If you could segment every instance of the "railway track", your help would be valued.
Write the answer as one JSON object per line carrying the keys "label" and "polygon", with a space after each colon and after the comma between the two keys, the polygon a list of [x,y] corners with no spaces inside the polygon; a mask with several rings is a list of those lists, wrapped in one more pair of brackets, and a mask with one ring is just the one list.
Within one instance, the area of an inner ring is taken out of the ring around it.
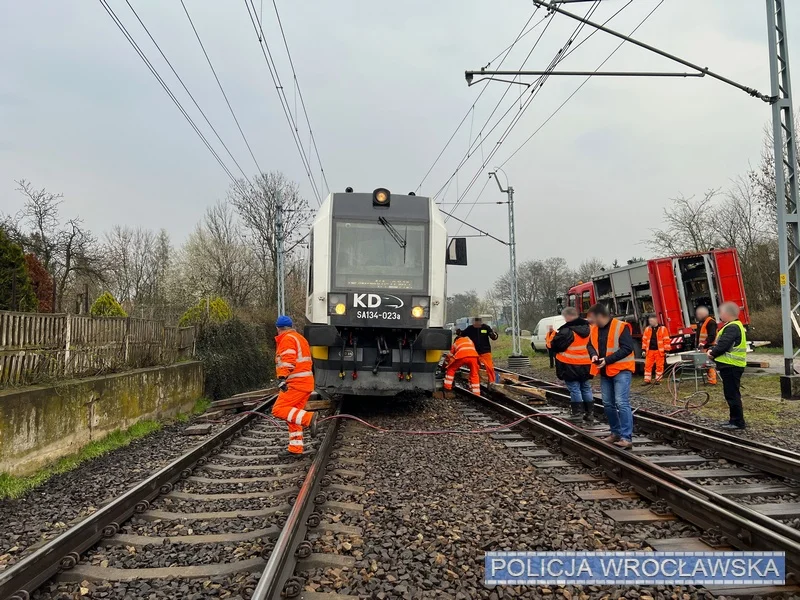
{"label": "railway track", "polygon": [[[156,589],[170,581],[169,595],[191,596],[196,590],[185,581],[205,582],[221,597],[250,596],[257,599],[296,597],[302,591],[303,581],[294,576],[295,570],[326,564],[326,556],[314,555],[312,544],[304,539],[309,529],[336,527],[322,522],[321,514],[330,493],[343,486],[332,483],[326,473],[331,466],[332,449],[342,440],[337,434],[339,419],[329,420],[316,440],[308,440],[303,458],[285,456],[286,425],[265,418],[275,398],[264,400],[256,409],[223,428],[207,440],[102,507],[0,574],[0,599],[26,600],[46,584],[72,586],[83,596],[95,587],[107,591],[118,585],[136,582],[139,590]],[[338,407],[328,404],[315,407],[338,413]],[[235,579],[231,576],[250,573],[262,575]],[[43,588],[37,597],[49,597]],[[226,583],[236,587],[225,590]]]}
{"label": "railway track", "polygon": [[[620,449],[599,440],[609,433],[606,425],[574,425],[564,419],[559,404],[568,403],[568,393],[558,385],[503,371],[521,384],[540,389],[557,404],[534,403],[523,396],[517,397],[506,390],[482,388],[481,396],[459,387],[458,393],[480,405],[480,409],[464,409],[467,417],[487,427],[503,420],[487,414],[500,415],[508,422],[532,415],[520,423],[521,433],[498,434],[496,438],[532,459],[534,467],[547,470],[561,483],[584,488],[575,492],[579,500],[618,501],[644,499],[650,502],[649,508],[609,509],[604,514],[620,523],[643,523],[680,518],[704,531],[701,537],[647,540],[655,550],[707,550],[724,548],[786,551],[787,558],[787,588],[747,590],[714,590],[718,593],[800,593],[800,501],[800,483],[786,476],[799,475],[800,455],[645,411],[636,412],[635,446],[633,451]],[[582,467],[578,473],[563,474],[564,469],[575,466]]]}

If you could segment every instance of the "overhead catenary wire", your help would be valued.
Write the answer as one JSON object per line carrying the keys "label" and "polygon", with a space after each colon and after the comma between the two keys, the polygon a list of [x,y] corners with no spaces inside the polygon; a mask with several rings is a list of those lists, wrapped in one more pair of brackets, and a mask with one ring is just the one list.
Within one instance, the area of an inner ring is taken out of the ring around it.
{"label": "overhead catenary wire", "polygon": [[[526,91],[523,91],[514,102],[498,120],[488,133],[484,134],[486,128],[501,105],[501,104],[512,87],[510,83],[484,122],[476,137],[474,142],[470,144],[465,155],[461,158],[453,172],[445,183],[433,196],[434,200],[438,197],[444,187],[448,184],[451,179],[455,178],[460,170],[477,150],[479,148],[483,151],[483,145],[487,138],[509,113],[520,99],[525,95]],[[535,50],[552,22],[552,18],[547,23],[532,46],[522,63],[520,68],[524,67],[528,60]],[[479,96],[483,94],[484,88]],[[477,146],[473,145],[477,142]]]}
{"label": "overhead catenary wire", "polygon": [[170,98],[212,155],[231,180],[236,187],[241,185],[191,117],[153,65],[130,33],[111,7],[106,0],[99,0],[101,5],[121,32],[129,43]]}
{"label": "overhead catenary wire", "polygon": [[[560,111],[589,81],[593,75],[589,75],[547,118],[536,130],[513,151],[511,155],[504,160],[500,165],[502,167],[507,163],[541,131],[553,117],[555,117]],[[661,0],[642,20],[631,32],[629,35],[633,35],[652,15],[665,1]],[[598,70],[604,66],[625,43],[623,39],[614,49],[608,56],[608,57],[599,64],[596,70]]]}
{"label": "overhead catenary wire", "polygon": [[125,0],[127,5],[159,53],[179,82],[203,118],[218,140],[250,186],[252,187],[252,183],[247,176],[245,172],[208,118],[206,114],[201,107],[165,54],[129,0]]}
{"label": "overhead catenary wire", "polygon": [[184,0],[180,0],[182,6],[191,27],[200,46],[206,60],[209,66],[226,103],[232,117],[256,167],[259,175],[263,172],[257,160],[244,132],[234,111],[226,93],[203,43],[185,4]]}
{"label": "overhead catenary wire", "polygon": [[[415,192],[418,192],[443,155],[470,115],[474,110],[475,105],[480,99],[486,91],[486,86],[484,86],[465,114],[424,176],[417,187]],[[534,10],[526,23],[522,28],[512,44],[502,51],[493,59],[487,64],[490,64],[505,52],[505,54],[499,66],[503,64],[517,42],[528,33],[537,27],[546,19],[548,14],[527,31],[524,30],[537,13],[539,9],[538,5]]]}
{"label": "overhead catenary wire", "polygon": [[265,37],[261,23],[258,19],[258,13],[254,4],[253,0],[244,0],[247,12],[255,31],[261,52],[266,63],[283,111],[288,123],[296,146],[318,205],[321,205],[321,197],[313,174],[313,170],[308,159],[295,121],[291,113],[289,102],[282,84],[268,44]]}
{"label": "overhead catenary wire", "polygon": [[[600,30],[594,29],[591,33],[568,51],[557,63],[560,63],[574,52]],[[536,132],[530,136],[531,138],[561,109],[566,102],[579,91],[588,80],[588,77],[571,96],[552,114],[548,118]],[[603,22],[603,26],[607,24],[629,6],[632,4],[632,0],[629,1]],[[632,33],[636,31],[653,13],[663,2],[662,1],[639,23]],[[596,70],[601,68],[609,60],[622,44],[619,45],[597,68]],[[476,201],[480,199],[486,187],[485,184],[476,197]],[[474,208],[475,203],[473,202],[471,207],[465,218],[469,218]],[[484,160],[484,164],[476,175],[478,175],[489,162]],[[507,163],[509,159],[507,159],[500,164],[498,168],[502,168]],[[501,139],[495,147],[497,150],[505,139]],[[521,148],[520,146],[514,153],[518,152]],[[469,191],[469,187],[465,192],[465,194]],[[455,233],[457,235],[461,228]],[[522,144],[527,143],[527,141]]]}
{"label": "overhead catenary wire", "polygon": [[[528,95],[523,105],[518,109],[494,146],[477,170],[467,186],[458,199],[454,212],[475,184],[483,171],[498,151],[527,110],[546,82],[548,76],[542,76],[529,86],[533,90],[522,93]],[[545,70],[552,70],[563,60],[569,47],[580,34],[583,28],[581,23],[567,39],[567,40],[557,52]],[[516,100],[491,129],[490,133],[495,130],[516,104]],[[591,16],[600,4],[599,0],[595,0],[587,12],[587,17]],[[476,199],[480,197],[488,184],[486,181]],[[469,211],[471,215],[474,206]]]}
{"label": "overhead catenary wire", "polygon": [[277,20],[287,54],[295,85],[296,94],[299,96],[301,105],[309,132],[310,144],[313,148],[320,168],[321,177],[325,185],[327,192],[330,193],[330,188],[328,183],[326,174],[322,165],[320,154],[310,121],[302,91],[300,87],[295,68],[282,22],[277,5],[276,0],[272,0]]}

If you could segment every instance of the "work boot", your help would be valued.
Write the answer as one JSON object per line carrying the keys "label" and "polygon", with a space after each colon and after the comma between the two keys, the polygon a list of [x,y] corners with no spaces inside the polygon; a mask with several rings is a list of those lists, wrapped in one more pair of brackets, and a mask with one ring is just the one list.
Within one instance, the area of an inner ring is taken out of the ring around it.
{"label": "work boot", "polygon": [[726,423],[721,426],[721,429],[726,430],[742,430],[746,428],[746,426],[744,425],[739,425],[731,423]]}
{"label": "work boot", "polygon": [[309,424],[309,432],[312,438],[317,436],[318,430],[318,413],[313,411],[312,415],[311,420]]}
{"label": "work boot", "polygon": [[611,435],[603,439],[602,441],[609,443],[615,443],[621,440],[620,436],[619,436],[615,434],[611,434]]}
{"label": "work boot", "polygon": [[595,422],[594,415],[594,404],[590,402],[584,402],[583,404],[584,414],[583,418],[585,422],[591,424]]}
{"label": "work boot", "polygon": [[622,449],[624,449],[629,450],[633,448],[633,443],[630,441],[622,439],[620,439],[615,442],[613,442],[613,445]]}
{"label": "work boot", "polygon": [[570,403],[571,414],[567,417],[567,421],[576,422],[582,419],[582,407],[581,403]]}

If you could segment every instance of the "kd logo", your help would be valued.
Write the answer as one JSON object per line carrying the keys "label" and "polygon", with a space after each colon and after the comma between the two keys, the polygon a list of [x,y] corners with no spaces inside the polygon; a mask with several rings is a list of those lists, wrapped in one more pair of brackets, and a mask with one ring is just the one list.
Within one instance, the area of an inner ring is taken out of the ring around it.
{"label": "kd logo", "polygon": [[367,308],[375,308],[381,306],[381,298],[379,295],[370,293],[371,294],[354,294],[354,307]]}

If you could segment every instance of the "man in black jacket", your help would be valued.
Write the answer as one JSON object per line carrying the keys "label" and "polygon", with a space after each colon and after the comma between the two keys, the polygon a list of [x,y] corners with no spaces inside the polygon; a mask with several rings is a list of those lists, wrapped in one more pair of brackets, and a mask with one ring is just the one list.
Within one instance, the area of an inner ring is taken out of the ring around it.
{"label": "man in black jacket", "polygon": [[744,429],[746,425],[744,418],[740,387],[742,375],[746,366],[746,351],[747,347],[746,336],[743,324],[739,320],[740,309],[735,302],[725,302],[719,308],[720,318],[724,324],[719,331],[715,344],[707,352],[708,356],[716,361],[717,367],[723,383],[723,390],[724,396],[729,406],[729,422],[722,425],[722,429]]}
{"label": "man in black jacket", "polygon": [[487,372],[488,383],[495,383],[496,377],[492,357],[490,340],[498,340],[498,334],[487,324],[483,324],[481,317],[474,317],[473,324],[463,329],[463,334],[472,340],[479,355],[479,363]]}
{"label": "man in black jacket", "polygon": [[590,381],[592,377],[590,370],[591,361],[587,346],[590,333],[590,324],[584,319],[579,317],[577,309],[573,307],[567,307],[561,312],[566,323],[560,327],[551,341],[550,350],[555,353],[557,377],[564,381],[570,392],[571,420],[578,420],[582,414],[585,421],[592,422],[594,401]]}

